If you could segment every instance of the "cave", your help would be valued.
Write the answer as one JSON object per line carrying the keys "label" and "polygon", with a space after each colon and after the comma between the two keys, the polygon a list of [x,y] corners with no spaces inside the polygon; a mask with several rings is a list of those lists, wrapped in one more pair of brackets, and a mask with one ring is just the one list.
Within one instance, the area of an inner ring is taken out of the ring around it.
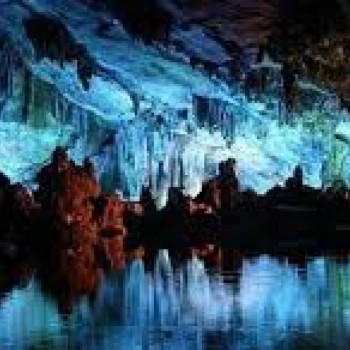
{"label": "cave", "polygon": [[350,153],[350,7],[346,0],[104,0],[0,0],[0,348],[8,349],[258,349],[347,349],[349,341]]}

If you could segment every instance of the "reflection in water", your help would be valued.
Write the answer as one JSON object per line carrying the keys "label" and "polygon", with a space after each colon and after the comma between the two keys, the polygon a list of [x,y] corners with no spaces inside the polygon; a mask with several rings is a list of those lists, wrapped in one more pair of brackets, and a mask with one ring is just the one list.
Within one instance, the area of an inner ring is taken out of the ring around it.
{"label": "reflection in water", "polygon": [[178,268],[172,268],[167,251],[160,251],[153,272],[146,272],[142,261],[138,260],[131,263],[125,271],[112,273],[104,278],[93,300],[83,297],[75,305],[70,315],[62,317],[58,312],[56,303],[42,292],[34,279],[25,287],[15,289],[0,300],[0,349],[56,348],[89,349],[282,349],[346,349],[350,339],[350,264],[340,263],[330,258],[311,258],[302,269],[288,263],[266,256],[245,260],[240,271],[227,274],[209,273],[205,270],[202,262],[194,258]]}

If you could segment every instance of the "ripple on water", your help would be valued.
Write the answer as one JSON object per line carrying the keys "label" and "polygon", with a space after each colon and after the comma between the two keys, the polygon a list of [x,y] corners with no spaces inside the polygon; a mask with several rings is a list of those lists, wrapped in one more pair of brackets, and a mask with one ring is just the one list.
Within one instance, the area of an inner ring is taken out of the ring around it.
{"label": "ripple on water", "polygon": [[2,296],[0,303],[0,349],[6,349],[158,349],[304,349],[345,348],[350,340],[350,264],[346,261],[338,261],[329,257],[309,258],[302,267],[267,256],[245,259],[240,269],[221,273],[206,270],[202,262],[194,258],[173,269],[166,251],[161,251],[152,271],[146,271],[142,261],[134,261],[121,273],[106,275],[93,299],[82,296],[76,303],[70,315],[61,316],[53,298],[43,293],[35,278],[22,288],[17,287]]}

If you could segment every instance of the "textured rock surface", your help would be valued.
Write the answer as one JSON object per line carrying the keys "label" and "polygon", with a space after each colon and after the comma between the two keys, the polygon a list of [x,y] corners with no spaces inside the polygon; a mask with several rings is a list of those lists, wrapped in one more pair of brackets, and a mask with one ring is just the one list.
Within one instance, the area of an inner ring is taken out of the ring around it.
{"label": "textured rock surface", "polygon": [[[167,189],[171,186],[181,186],[187,194],[197,195],[203,180],[216,174],[219,162],[230,157],[236,158],[239,164],[238,175],[243,187],[263,192],[290,176],[295,166],[302,164],[307,184],[319,187],[340,177],[348,181],[348,142],[345,136],[349,128],[347,112],[342,111],[339,99],[316,82],[325,80],[322,76],[311,74],[308,67],[304,78],[298,80],[295,90],[297,97],[293,113],[286,113],[281,71],[282,65],[263,57],[262,63],[254,64],[259,55],[258,42],[272,33],[272,41],[263,45],[278,58],[294,57],[291,67],[308,53],[292,53],[299,47],[304,47],[303,41],[295,42],[293,33],[276,33],[276,18],[282,18],[285,1],[280,4],[270,1],[199,2],[188,5],[156,2],[160,12],[170,14],[172,27],[169,46],[156,42],[151,47],[130,36],[125,29],[133,31],[127,24],[135,14],[132,9],[118,22],[117,17],[123,9],[96,6],[89,1],[26,1],[1,2],[0,7],[3,14],[0,19],[1,46],[0,91],[0,116],[4,122],[5,134],[3,140],[12,138],[10,124],[29,133],[28,159],[25,146],[11,162],[4,161],[0,168],[14,180],[31,179],[34,172],[47,158],[57,144],[68,146],[70,154],[79,165],[88,154],[91,158],[104,188],[121,191],[126,198],[138,200],[143,184],[150,187],[159,204],[165,204]],[[38,16],[60,37],[66,38],[64,48],[46,42],[46,38],[28,33],[28,20],[31,24]],[[239,82],[232,79],[232,68],[246,71],[245,92]],[[290,39],[290,51],[285,53],[279,44],[284,35]],[[306,19],[295,18],[302,25]],[[53,135],[55,130],[59,130],[59,137]],[[45,148],[40,144],[45,138]],[[10,144],[4,142],[4,150]],[[137,23],[142,27],[148,23]]]}
{"label": "textured rock surface", "polygon": [[37,201],[40,206],[39,221],[40,234],[38,234],[38,242],[47,253],[54,254],[53,264],[59,264],[68,268],[72,264],[81,264],[87,268],[121,267],[124,261],[123,241],[126,231],[123,220],[125,205],[115,196],[102,195],[100,187],[95,176],[93,166],[87,159],[82,166],[78,166],[69,159],[64,149],[57,147],[52,158],[52,162],[43,168],[37,175],[39,187],[35,195]]}

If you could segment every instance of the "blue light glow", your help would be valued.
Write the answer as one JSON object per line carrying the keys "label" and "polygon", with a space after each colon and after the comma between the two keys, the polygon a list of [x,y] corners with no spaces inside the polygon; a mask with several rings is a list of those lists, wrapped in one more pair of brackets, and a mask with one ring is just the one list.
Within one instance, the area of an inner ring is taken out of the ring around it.
{"label": "blue light glow", "polygon": [[3,348],[28,348],[32,346],[49,346],[53,348],[80,347],[88,349],[109,349],[116,346],[120,349],[137,349],[145,347],[175,349],[206,349],[215,339],[215,344],[228,349],[273,349],[279,346],[294,348],[299,344],[307,345],[314,344],[327,348],[343,348],[349,338],[350,312],[347,302],[349,295],[349,264],[340,264],[330,259],[318,258],[312,259],[302,269],[266,256],[245,260],[240,271],[234,271],[225,277],[233,277],[233,282],[225,282],[222,276],[216,273],[208,273],[204,268],[203,263],[195,258],[177,268],[173,268],[166,251],[161,251],[151,272],[146,271],[141,260],[133,261],[125,271],[112,273],[104,279],[96,294],[93,302],[84,297],[75,304],[72,314],[64,318],[59,315],[54,303],[42,293],[34,281],[22,289],[16,289],[3,299],[0,308],[0,322],[5,326],[0,328],[0,342]]}
{"label": "blue light glow", "polygon": [[[85,46],[94,62],[96,73],[91,79],[89,89],[84,91],[78,78],[76,65],[69,63],[62,66],[47,59],[35,60],[33,47],[23,28],[23,19],[28,15],[28,9],[10,2],[1,2],[0,32],[6,42],[0,56],[0,99],[2,103],[0,113],[1,121],[22,123],[29,128],[26,159],[37,170],[50,150],[58,143],[68,144],[72,157],[79,162],[87,155],[91,156],[102,182],[111,190],[121,190],[126,198],[137,199],[143,184],[150,185],[159,204],[164,204],[168,186],[181,186],[187,194],[196,195],[200,190],[203,180],[215,175],[218,163],[230,157],[237,158],[241,188],[251,188],[261,194],[275,185],[283,183],[298,163],[303,167],[306,183],[314,187],[320,187],[340,178],[349,184],[349,114],[341,110],[337,97],[307,81],[298,81],[300,105],[294,115],[287,115],[281,98],[280,65],[265,60],[264,64],[271,72],[271,84],[264,95],[248,100],[236,83],[225,82],[216,77],[209,77],[203,70],[195,69],[163,48],[147,47],[129,37],[118,22],[112,23],[107,38],[97,35],[95,30],[99,23],[95,13],[78,2],[37,0],[24,2],[35,11],[67,14],[62,19],[77,41]],[[23,152],[11,155],[11,161],[0,162],[0,169],[16,181],[23,179]],[[206,40],[197,29],[190,33],[174,33],[188,43]],[[220,50],[220,60],[227,60],[224,52],[208,41],[202,48],[208,56],[214,50]],[[73,131],[64,131],[63,141],[52,132],[57,126],[63,130],[66,126]],[[0,144],[7,145],[12,131],[7,131]]]}

